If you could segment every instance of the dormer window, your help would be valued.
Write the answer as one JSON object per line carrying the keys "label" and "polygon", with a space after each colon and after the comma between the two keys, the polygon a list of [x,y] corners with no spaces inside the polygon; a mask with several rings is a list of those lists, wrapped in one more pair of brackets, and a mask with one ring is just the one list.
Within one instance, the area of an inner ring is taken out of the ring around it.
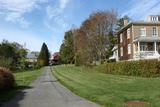
{"label": "dormer window", "polygon": [[156,16],[152,16],[151,19],[151,21],[158,21],[158,17]]}
{"label": "dormer window", "polygon": [[160,16],[158,15],[152,15],[147,17],[147,21],[152,22],[156,22],[160,21]]}

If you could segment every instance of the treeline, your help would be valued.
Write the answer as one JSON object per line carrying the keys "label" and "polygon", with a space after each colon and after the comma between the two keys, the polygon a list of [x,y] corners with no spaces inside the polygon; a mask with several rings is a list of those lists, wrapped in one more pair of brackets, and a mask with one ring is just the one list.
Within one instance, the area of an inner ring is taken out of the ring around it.
{"label": "treeline", "polygon": [[44,42],[41,49],[41,50],[39,54],[36,62],[32,61],[34,62],[29,62],[25,59],[27,59],[27,55],[29,51],[28,49],[27,49],[22,45],[16,42],[10,42],[6,40],[3,40],[0,44],[0,67],[7,68],[13,71],[16,70],[22,70],[27,69],[29,68],[29,64],[30,65],[34,66],[31,68],[38,68],[42,66],[46,66],[49,65],[49,62],[50,54],[47,46]]}
{"label": "treeline", "polygon": [[10,42],[6,40],[3,40],[0,44],[0,67],[10,68],[10,69],[14,70],[20,68],[18,69],[23,69],[25,66],[25,58],[27,54],[27,51],[29,51],[20,44],[16,42]]}
{"label": "treeline", "polygon": [[122,19],[117,20],[117,13],[114,11],[99,11],[101,12],[97,12],[90,15],[88,19],[87,19],[81,24],[80,28],[76,29],[71,29],[71,30],[66,32],[64,38],[64,40],[60,48],[60,52],[61,60],[65,62],[66,63],[75,63],[75,65],[85,65],[96,64],[97,62],[102,63],[108,59],[112,54],[112,51],[111,51],[115,44],[117,44],[117,38],[115,35],[115,30],[116,30],[120,29],[123,25]]}
{"label": "treeline", "polygon": [[[26,71],[32,69],[37,69],[43,66],[45,66],[49,65],[49,60],[50,56],[48,48],[46,44],[44,42],[43,44],[40,52],[36,61],[29,61],[28,62],[27,57],[28,59],[27,54],[29,50],[25,48],[25,47],[20,44],[16,42],[10,42],[6,40],[3,40],[0,44],[0,91],[4,91],[9,90],[15,88],[16,85],[15,80],[13,73],[13,71],[15,72],[22,71]],[[32,59],[35,60],[35,58]]]}

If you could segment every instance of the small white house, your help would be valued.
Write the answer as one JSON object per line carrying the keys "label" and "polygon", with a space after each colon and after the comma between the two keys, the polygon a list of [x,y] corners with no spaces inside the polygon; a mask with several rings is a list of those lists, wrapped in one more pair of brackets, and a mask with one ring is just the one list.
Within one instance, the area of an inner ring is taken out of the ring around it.
{"label": "small white house", "polygon": [[109,59],[116,59],[114,60],[119,61],[118,56],[118,47],[119,46],[115,45],[112,50],[113,54]]}

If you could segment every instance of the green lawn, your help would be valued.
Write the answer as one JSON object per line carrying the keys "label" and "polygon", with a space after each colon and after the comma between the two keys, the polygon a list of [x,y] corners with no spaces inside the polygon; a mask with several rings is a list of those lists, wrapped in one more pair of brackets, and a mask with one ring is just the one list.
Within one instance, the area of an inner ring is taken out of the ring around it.
{"label": "green lawn", "polygon": [[52,69],[54,69],[54,74],[60,81],[63,84],[76,94],[92,101],[102,105],[102,106],[109,107],[124,107],[125,103],[125,102],[130,101],[135,101],[135,100],[148,102],[149,103],[142,107],[159,107],[160,105],[160,77],[156,78],[145,78],[137,77],[123,76],[107,74],[99,73],[97,72],[93,69],[82,67],[76,67],[72,65],[62,65],[60,66],[56,66]]}
{"label": "green lawn", "polygon": [[42,73],[42,69],[37,69],[39,70],[26,71],[14,73],[15,78],[17,86],[15,87],[16,88],[9,91],[1,93],[0,94],[0,103],[7,101],[12,98],[17,94],[17,92],[25,88],[29,88],[29,87],[28,85],[32,82]]}

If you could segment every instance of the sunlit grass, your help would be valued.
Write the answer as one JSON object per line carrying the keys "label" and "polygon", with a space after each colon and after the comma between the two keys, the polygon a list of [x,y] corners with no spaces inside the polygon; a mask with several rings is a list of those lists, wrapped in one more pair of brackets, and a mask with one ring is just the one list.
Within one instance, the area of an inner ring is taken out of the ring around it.
{"label": "sunlit grass", "polygon": [[53,72],[54,70],[54,74],[60,81],[63,84],[76,94],[92,101],[102,105],[106,107],[124,107],[126,101],[130,101],[135,100],[144,101],[148,103],[150,104],[142,107],[159,107],[160,103],[160,78],[145,78],[129,76],[123,76],[117,75],[105,74],[97,72],[94,68],[92,69],[84,67],[76,67],[72,65],[63,65],[61,66],[55,66]]}

